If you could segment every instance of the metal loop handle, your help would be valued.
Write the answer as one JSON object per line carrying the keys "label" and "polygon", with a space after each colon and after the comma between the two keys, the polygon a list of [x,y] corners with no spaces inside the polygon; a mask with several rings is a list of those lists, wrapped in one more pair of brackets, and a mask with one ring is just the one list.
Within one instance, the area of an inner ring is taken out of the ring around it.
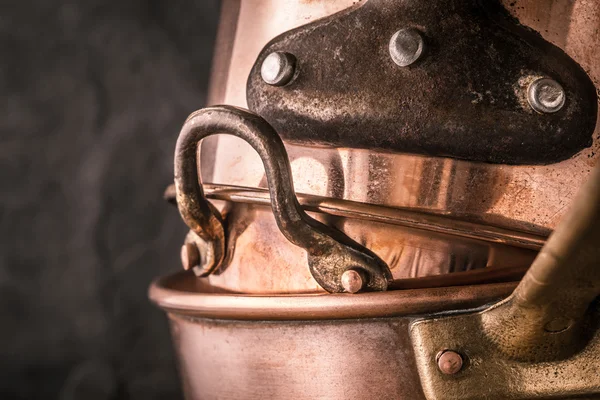
{"label": "metal loop handle", "polygon": [[187,119],[178,138],[175,154],[175,183],[177,204],[182,218],[194,233],[210,245],[211,265],[204,269],[210,271],[218,268],[225,258],[225,231],[222,218],[219,213],[205,198],[198,170],[197,150],[202,139],[215,134],[230,134],[245,140],[257,151],[264,165],[271,199],[271,206],[279,229],[289,241],[307,251],[309,268],[315,280],[328,292],[343,292],[342,276],[346,271],[353,270],[366,278],[364,289],[376,291],[385,291],[392,276],[389,268],[379,257],[341,232],[325,225],[307,215],[296,198],[288,156],[282,140],[272,126],[261,117],[246,110],[230,106],[216,106],[196,111]]}

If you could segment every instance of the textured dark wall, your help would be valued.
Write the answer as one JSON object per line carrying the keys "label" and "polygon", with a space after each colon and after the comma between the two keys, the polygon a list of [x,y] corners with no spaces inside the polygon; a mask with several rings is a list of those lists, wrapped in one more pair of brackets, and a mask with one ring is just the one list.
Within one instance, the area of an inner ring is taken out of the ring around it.
{"label": "textured dark wall", "polygon": [[67,1],[31,0],[2,2],[0,6],[0,174],[2,185],[0,208],[0,399],[161,399],[182,398],[165,316],[147,301],[146,289],[153,278],[179,268],[178,253],[186,230],[175,209],[162,201],[162,191],[172,180],[172,155],[177,134],[187,114],[203,105],[218,14],[218,0],[81,0]]}

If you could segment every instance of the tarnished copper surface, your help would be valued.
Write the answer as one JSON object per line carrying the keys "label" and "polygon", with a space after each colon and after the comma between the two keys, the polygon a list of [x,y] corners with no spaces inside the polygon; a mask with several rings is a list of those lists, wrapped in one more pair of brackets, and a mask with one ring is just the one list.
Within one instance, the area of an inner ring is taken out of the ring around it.
{"label": "tarnished copper surface", "polygon": [[418,400],[423,398],[408,334],[409,316],[466,307],[475,307],[503,297],[514,288],[514,283],[435,289],[409,290],[356,294],[281,296],[253,296],[209,292],[214,289],[187,271],[159,280],[151,286],[150,298],[168,312],[185,393],[187,399],[374,399]]}
{"label": "tarnished copper surface", "polygon": [[171,314],[169,317],[186,400],[291,400],[346,400],[350,399],[365,400],[424,400],[417,373],[408,335],[408,318],[331,321],[295,321],[261,322],[227,321],[191,318]]}
{"label": "tarnished copper surface", "polygon": [[152,285],[149,292],[150,299],[167,311],[190,316],[226,319],[251,320],[306,320],[367,318],[422,314],[462,308],[474,307],[504,298],[514,289],[515,283],[502,283],[473,286],[465,286],[404,290],[394,290],[386,292],[352,294],[257,295],[227,293],[208,284],[205,279],[199,279],[189,272],[183,272],[155,281]]}

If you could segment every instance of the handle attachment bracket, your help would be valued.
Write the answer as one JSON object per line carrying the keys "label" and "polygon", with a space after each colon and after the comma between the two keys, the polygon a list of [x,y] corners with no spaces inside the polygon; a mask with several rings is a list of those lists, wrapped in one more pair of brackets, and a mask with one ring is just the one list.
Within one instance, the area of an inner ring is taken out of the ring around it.
{"label": "handle attachment bracket", "polygon": [[385,291],[392,277],[388,266],[377,255],[339,231],[329,227],[309,216],[301,207],[295,194],[289,160],[284,144],[275,130],[266,120],[246,110],[230,106],[214,106],[196,111],[186,121],[178,138],[175,154],[175,184],[177,205],[183,219],[197,237],[208,244],[208,256],[201,266],[203,275],[208,275],[222,264],[225,258],[226,231],[223,219],[219,212],[205,197],[199,173],[198,147],[203,139],[214,134],[230,134],[245,140],[257,151],[263,163],[269,188],[272,209],[279,229],[289,241],[307,251],[309,268],[315,280],[328,292],[345,292],[342,277],[346,271],[357,270],[367,278],[363,289],[373,291]]}

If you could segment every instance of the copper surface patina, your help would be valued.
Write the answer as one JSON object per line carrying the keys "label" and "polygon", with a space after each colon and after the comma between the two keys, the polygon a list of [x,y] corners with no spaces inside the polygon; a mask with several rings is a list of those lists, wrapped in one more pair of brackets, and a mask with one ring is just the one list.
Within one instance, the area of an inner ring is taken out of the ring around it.
{"label": "copper surface patina", "polygon": [[[361,74],[361,64],[347,57],[355,41],[311,34],[357,15],[348,32],[384,28],[360,24],[395,3],[383,0],[223,0],[208,107],[191,115],[182,127],[175,156],[175,182],[164,195],[177,206],[190,231],[183,243],[181,258],[185,271],[154,281],[149,298],[168,313],[186,399],[479,399],[600,398],[600,275],[600,128],[590,137],[590,146],[562,159],[528,162],[493,163],[497,155],[477,155],[471,160],[378,148],[326,145],[345,138],[329,138],[320,143],[284,139],[294,133],[285,118],[267,119],[281,110],[295,114],[294,126],[324,126],[329,133],[340,127],[368,139],[370,131],[352,131],[353,124],[331,112],[308,114],[299,101],[316,106],[322,92],[338,97],[340,114],[354,103],[328,84],[326,68],[296,57],[284,44],[296,38],[310,37],[315,58],[338,69],[337,79]],[[555,70],[577,62],[597,87],[600,77],[600,3],[588,0],[406,0],[402,19],[427,20],[437,4],[445,6],[439,27],[465,25],[472,5],[474,18],[498,9],[507,16],[494,29],[520,33],[529,53],[535,42],[558,47],[569,60]],[[560,82],[561,73],[526,71],[514,82],[491,82],[506,93],[501,102],[472,84],[482,77],[470,76],[456,82],[456,90],[474,97],[469,112],[484,120],[505,105],[518,102],[524,120],[542,121],[548,141],[570,136],[546,121],[558,121],[577,106],[571,82]],[[414,31],[421,40],[418,57],[405,65],[395,61],[411,43],[392,49],[392,35],[371,45],[391,63],[380,71],[399,70],[407,80],[416,72],[426,75],[440,50],[428,27],[416,24],[394,28],[393,32]],[[481,42],[481,60],[497,60],[497,69],[516,60],[510,52]],[[254,97],[257,91],[276,95],[259,98],[281,103],[262,104]],[[367,117],[372,110],[355,108],[347,111]],[[460,125],[443,127],[459,136]],[[597,110],[595,100],[580,109]],[[262,61],[269,57],[271,63],[261,72]],[[544,81],[553,93],[535,85]],[[258,103],[269,116],[252,108]],[[458,64],[448,70],[467,70]],[[268,56],[271,46],[280,53]]]}

